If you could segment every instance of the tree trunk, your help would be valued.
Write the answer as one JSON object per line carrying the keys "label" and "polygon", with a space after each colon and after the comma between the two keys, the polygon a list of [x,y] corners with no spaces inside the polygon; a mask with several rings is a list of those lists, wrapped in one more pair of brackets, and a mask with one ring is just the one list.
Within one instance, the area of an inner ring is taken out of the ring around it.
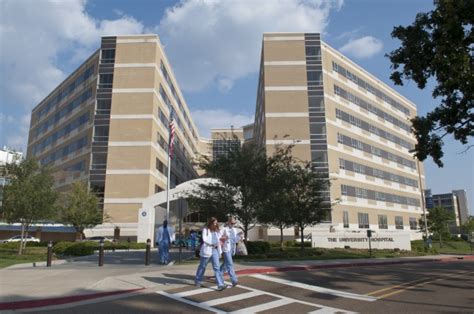
{"label": "tree trunk", "polygon": [[442,248],[442,236],[440,231],[439,233],[439,238],[440,248]]}
{"label": "tree trunk", "polygon": [[284,246],[283,245],[283,241],[284,237],[283,236],[283,226],[280,226],[280,251],[283,251]]}
{"label": "tree trunk", "polygon": [[21,220],[21,239],[20,244],[19,251],[18,255],[22,255],[23,249],[23,244],[25,233],[25,226],[23,220]]}
{"label": "tree trunk", "polygon": [[300,226],[300,229],[301,233],[300,231],[301,243],[301,252],[305,251],[304,250],[304,227],[302,226]]}
{"label": "tree trunk", "polygon": [[248,232],[248,225],[246,224],[242,227],[244,227],[244,243],[247,244]]}

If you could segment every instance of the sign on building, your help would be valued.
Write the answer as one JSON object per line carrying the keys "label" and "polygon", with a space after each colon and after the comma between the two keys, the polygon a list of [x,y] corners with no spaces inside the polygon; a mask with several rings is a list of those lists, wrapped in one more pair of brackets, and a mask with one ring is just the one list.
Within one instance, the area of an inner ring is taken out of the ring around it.
{"label": "sign on building", "polygon": [[[369,239],[366,232],[361,233],[343,232],[336,232],[326,233],[316,232],[312,234],[312,247],[329,248],[344,248],[348,246],[351,248],[364,249],[368,249],[369,245]],[[410,234],[403,232],[393,232],[375,233],[373,232],[371,236],[371,243],[372,249],[390,249],[411,250]]]}

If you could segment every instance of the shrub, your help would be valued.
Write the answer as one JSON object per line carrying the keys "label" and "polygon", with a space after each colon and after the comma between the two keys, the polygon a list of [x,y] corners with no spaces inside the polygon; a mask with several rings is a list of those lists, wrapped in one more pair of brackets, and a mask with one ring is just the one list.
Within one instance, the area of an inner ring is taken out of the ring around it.
{"label": "shrub", "polygon": [[70,242],[63,241],[56,243],[53,248],[53,251],[55,254],[69,256],[79,256],[90,255],[94,253],[94,250],[98,250],[98,243],[92,242]]}
{"label": "shrub", "polygon": [[270,245],[268,242],[262,241],[249,242],[251,241],[247,242],[247,250],[249,255],[263,254],[267,254],[270,250]]}

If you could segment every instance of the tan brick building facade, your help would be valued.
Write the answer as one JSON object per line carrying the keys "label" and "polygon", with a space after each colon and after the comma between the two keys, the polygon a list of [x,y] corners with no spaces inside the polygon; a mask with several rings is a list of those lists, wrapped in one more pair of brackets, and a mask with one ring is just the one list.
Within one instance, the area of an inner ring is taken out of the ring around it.
{"label": "tan brick building facade", "polygon": [[[53,166],[57,190],[68,190],[72,181],[81,180],[87,182],[102,198],[102,208],[110,223],[129,230],[130,235],[136,233],[138,213],[142,200],[166,188],[168,127],[169,119],[173,115],[176,127],[175,157],[172,162],[171,186],[196,178],[198,173],[191,163],[201,154],[214,158],[230,133],[234,133],[240,141],[253,141],[271,154],[276,144],[296,144],[293,152],[297,158],[312,162],[314,167],[334,180],[326,193],[327,201],[333,204],[331,213],[319,228],[353,231],[369,228],[375,230],[404,230],[412,233],[412,239],[419,236],[414,229],[422,211],[418,165],[409,152],[416,142],[410,131],[409,119],[417,114],[415,105],[322,41],[319,34],[289,33],[265,33],[263,37],[255,120],[253,124],[232,129],[213,129],[211,139],[200,138],[158,37],[154,35],[103,37],[101,47],[37,106],[33,108],[27,154]],[[273,234],[257,231],[264,239]],[[424,183],[424,172],[420,168],[421,178]]]}

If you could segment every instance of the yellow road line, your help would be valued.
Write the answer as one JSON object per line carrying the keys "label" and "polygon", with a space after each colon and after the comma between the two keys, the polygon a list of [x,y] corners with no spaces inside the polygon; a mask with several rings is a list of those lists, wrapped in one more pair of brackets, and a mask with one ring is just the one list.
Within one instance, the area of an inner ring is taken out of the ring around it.
{"label": "yellow road line", "polygon": [[382,292],[400,287],[401,287],[412,284],[418,282],[427,280],[427,278],[422,278],[424,279],[418,279],[413,281],[407,282],[400,284],[392,286],[378,290],[372,292],[365,294],[369,296]]}
{"label": "yellow road line", "polygon": [[459,276],[464,275],[468,273],[474,273],[474,272],[470,271],[466,271],[466,272],[457,273],[443,276],[439,278],[428,281],[422,282],[411,286],[405,287],[401,287],[403,288],[380,296],[379,295],[378,299],[382,299],[387,297],[390,296],[404,292],[404,291],[430,283],[448,278],[458,277]]}

